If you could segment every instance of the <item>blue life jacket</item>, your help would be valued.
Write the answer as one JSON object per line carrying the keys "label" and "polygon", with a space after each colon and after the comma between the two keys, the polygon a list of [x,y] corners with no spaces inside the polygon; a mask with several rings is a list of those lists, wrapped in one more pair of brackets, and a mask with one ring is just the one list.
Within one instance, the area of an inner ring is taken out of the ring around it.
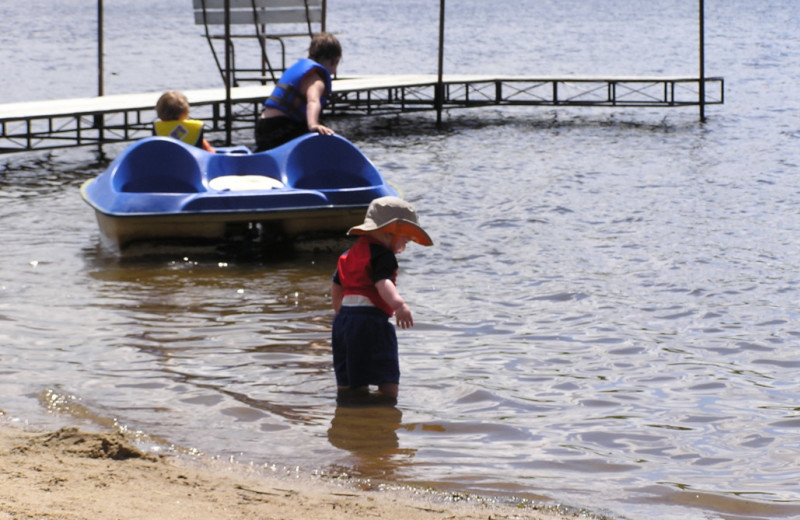
{"label": "blue life jacket", "polygon": [[327,96],[332,90],[332,80],[329,72],[325,67],[313,60],[307,58],[300,60],[284,72],[268,99],[264,102],[264,106],[277,109],[281,111],[293,120],[300,122],[306,122],[306,109],[307,101],[304,96],[299,90],[303,77],[312,70],[316,69],[322,72],[326,87],[326,95],[321,98],[321,104],[324,108],[327,103]]}

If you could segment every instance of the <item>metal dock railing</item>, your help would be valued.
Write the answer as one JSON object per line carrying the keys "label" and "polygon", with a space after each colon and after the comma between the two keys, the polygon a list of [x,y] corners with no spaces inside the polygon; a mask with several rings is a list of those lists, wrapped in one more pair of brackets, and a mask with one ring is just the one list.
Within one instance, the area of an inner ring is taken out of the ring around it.
{"label": "metal dock railing", "polygon": [[[675,77],[561,77],[462,75],[444,75],[441,80],[435,75],[389,75],[336,79],[326,117],[387,115],[423,111],[435,111],[441,116],[442,111],[460,108],[492,106],[653,107],[664,108],[715,105],[724,103],[724,80],[720,77],[699,78]],[[86,98],[0,104],[0,154],[106,144],[135,140],[152,134],[152,124],[156,117],[154,107],[161,92],[102,96]],[[236,131],[253,128],[262,103],[272,90],[271,84],[231,88],[229,99],[225,88],[184,91],[192,106],[191,117],[206,121],[209,132]]]}

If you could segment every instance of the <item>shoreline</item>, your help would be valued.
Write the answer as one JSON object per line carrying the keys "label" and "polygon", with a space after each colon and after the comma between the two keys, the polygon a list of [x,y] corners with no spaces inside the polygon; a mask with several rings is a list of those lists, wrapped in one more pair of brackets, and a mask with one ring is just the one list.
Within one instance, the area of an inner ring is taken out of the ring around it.
{"label": "shoreline", "polygon": [[0,498],[0,520],[95,520],[99,518],[114,518],[118,520],[171,520],[185,518],[200,520],[279,518],[283,520],[350,520],[363,517],[400,518],[407,520],[440,520],[456,518],[466,520],[509,519],[564,520],[575,518],[611,519],[582,511],[567,511],[557,506],[503,503],[490,498],[472,497],[455,501],[444,494],[412,489],[361,489],[352,483],[305,477],[271,476],[244,466],[218,463],[198,457],[192,459],[142,452],[125,433],[92,433],[71,426],[52,431],[30,431],[9,423],[0,423],[0,478],[3,482]]}

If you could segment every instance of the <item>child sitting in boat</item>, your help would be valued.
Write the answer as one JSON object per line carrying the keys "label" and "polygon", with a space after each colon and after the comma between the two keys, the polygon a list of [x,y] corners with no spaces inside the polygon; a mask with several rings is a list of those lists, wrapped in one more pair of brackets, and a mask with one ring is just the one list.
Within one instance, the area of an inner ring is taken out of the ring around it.
{"label": "child sitting in boat", "polygon": [[172,137],[191,145],[199,147],[214,154],[214,149],[203,136],[203,122],[199,120],[188,119],[190,106],[185,95],[178,91],[170,90],[161,95],[156,105],[156,111],[160,120],[154,123],[154,131],[155,135]]}
{"label": "child sitting in boat", "polygon": [[396,255],[402,252],[410,240],[425,246],[434,244],[430,237],[419,224],[415,210],[411,204],[396,197],[388,196],[372,200],[363,223],[350,229],[347,234],[361,236],[350,249],[340,256],[333,279],[331,294],[335,316],[332,331],[333,362],[337,384],[340,393],[348,390],[367,391],[370,385],[377,385],[379,392],[389,398],[396,399],[399,389],[399,370],[398,347],[395,327],[388,320],[394,314],[398,326],[404,329],[413,326],[412,310],[400,295],[395,284],[398,266]]}

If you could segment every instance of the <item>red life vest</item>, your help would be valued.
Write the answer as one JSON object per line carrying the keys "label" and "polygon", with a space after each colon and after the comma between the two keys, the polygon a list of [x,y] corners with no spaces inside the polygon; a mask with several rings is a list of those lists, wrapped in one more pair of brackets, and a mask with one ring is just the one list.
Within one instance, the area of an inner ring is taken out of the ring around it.
{"label": "red life vest", "polygon": [[[391,317],[394,313],[392,308],[382,299],[376,288],[373,270],[373,259],[371,245],[383,246],[368,237],[364,236],[359,238],[351,248],[340,256],[337,265],[338,276],[344,295],[360,295],[368,297],[373,304]],[[393,253],[389,250],[384,248],[386,254],[391,255],[394,266],[390,279],[394,284],[397,274],[397,263]]]}

